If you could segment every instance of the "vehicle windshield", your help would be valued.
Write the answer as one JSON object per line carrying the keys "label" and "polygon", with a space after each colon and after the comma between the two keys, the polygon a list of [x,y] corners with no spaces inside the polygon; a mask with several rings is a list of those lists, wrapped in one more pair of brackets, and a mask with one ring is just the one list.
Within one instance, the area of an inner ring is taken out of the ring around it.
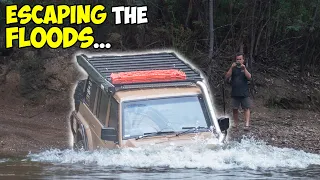
{"label": "vehicle windshield", "polygon": [[164,98],[152,99],[148,99],[133,101],[124,102],[122,106],[123,112],[122,114],[123,118],[123,138],[127,139],[143,135],[148,133],[152,133],[162,131],[180,132],[187,130],[182,127],[210,127],[210,122],[209,117],[205,108],[204,102],[203,98],[199,95],[195,95],[193,96],[188,96]]}

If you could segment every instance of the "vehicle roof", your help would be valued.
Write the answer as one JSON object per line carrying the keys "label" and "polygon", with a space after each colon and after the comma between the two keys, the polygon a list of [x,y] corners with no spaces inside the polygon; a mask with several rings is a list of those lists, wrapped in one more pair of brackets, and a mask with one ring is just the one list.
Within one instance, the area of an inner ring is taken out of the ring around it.
{"label": "vehicle roof", "polygon": [[115,99],[119,102],[129,100],[141,99],[150,98],[169,97],[176,96],[195,95],[196,95],[201,93],[201,89],[199,87],[195,86],[191,86],[189,87],[175,87],[157,88],[137,89],[131,90],[127,90],[119,91],[114,94]]}
{"label": "vehicle roof", "polygon": [[[199,70],[186,61],[181,58],[173,52],[150,52],[148,53],[120,55],[105,55],[88,57],[83,54],[77,56],[77,61],[80,66],[85,70],[91,79],[97,83],[97,85],[103,88],[109,92],[114,92],[121,91],[127,89],[136,89],[145,88],[151,86],[152,88],[159,87],[175,87],[179,86],[186,87],[186,85],[194,84],[198,81],[202,81],[203,78]],[[154,82],[119,83],[116,84],[112,82],[111,74],[115,73],[126,72],[142,71],[159,70],[179,70],[185,73],[186,79],[182,80],[176,80],[161,82],[160,81]]]}

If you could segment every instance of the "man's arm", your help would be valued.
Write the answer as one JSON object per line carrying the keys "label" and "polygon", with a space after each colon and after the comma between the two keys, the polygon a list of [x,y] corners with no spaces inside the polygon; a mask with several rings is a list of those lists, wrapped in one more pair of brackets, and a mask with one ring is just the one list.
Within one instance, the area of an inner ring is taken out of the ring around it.
{"label": "man's arm", "polygon": [[244,72],[246,77],[247,77],[248,80],[251,80],[251,73],[246,69],[248,68],[244,68]]}
{"label": "man's arm", "polygon": [[226,79],[229,79],[231,77],[232,73],[232,67],[230,67],[225,76]]}
{"label": "man's arm", "polygon": [[226,79],[229,79],[231,77],[232,73],[233,67],[235,67],[236,64],[234,62],[227,72],[225,76]]}

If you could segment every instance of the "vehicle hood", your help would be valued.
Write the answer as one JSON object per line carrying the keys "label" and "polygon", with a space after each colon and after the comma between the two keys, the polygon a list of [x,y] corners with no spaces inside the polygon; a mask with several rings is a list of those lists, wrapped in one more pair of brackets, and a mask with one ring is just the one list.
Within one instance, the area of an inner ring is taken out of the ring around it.
{"label": "vehicle hood", "polygon": [[175,135],[177,134],[156,135],[158,136],[145,137],[141,139],[135,140],[137,139],[132,139],[124,140],[122,143],[122,147],[138,147],[152,145],[176,145],[181,146],[185,145],[194,144],[197,142],[202,141],[213,138],[213,134],[210,132],[199,132],[201,133],[184,134],[177,136]]}

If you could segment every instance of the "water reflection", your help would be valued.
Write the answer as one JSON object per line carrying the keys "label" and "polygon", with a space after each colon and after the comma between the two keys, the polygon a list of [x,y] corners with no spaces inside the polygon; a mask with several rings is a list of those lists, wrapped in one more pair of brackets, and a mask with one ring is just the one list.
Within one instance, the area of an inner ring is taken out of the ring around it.
{"label": "water reflection", "polygon": [[3,179],[93,179],[147,179],[206,179],[210,178],[219,179],[251,179],[291,179],[294,177],[308,177],[308,179],[317,179],[319,176],[320,168],[319,164],[302,169],[280,170],[282,169],[265,170],[261,169],[257,170],[243,169],[238,168],[226,170],[215,170],[207,168],[206,169],[186,168],[177,169],[161,167],[143,168],[121,167],[103,167],[94,165],[74,164],[59,164],[55,163],[51,164],[43,163],[29,162],[15,161],[17,162],[12,162],[1,164],[0,169],[0,178]]}

